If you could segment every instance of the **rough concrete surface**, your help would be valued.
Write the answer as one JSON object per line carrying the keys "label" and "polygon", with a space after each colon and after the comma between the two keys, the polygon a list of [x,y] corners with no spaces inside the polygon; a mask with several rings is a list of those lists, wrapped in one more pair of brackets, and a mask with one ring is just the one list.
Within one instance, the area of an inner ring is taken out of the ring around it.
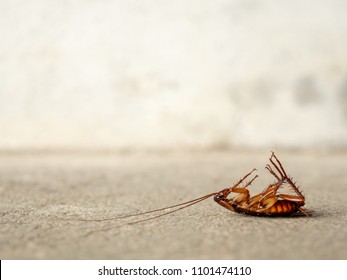
{"label": "rough concrete surface", "polygon": [[2,153],[0,157],[0,259],[347,259],[347,152],[277,151],[278,156],[288,172],[298,182],[306,197],[306,209],[311,213],[310,217],[265,218],[232,213],[216,204],[211,198],[192,207],[156,219],[133,225],[127,225],[104,230],[99,228],[114,226],[139,219],[135,217],[125,220],[87,221],[82,220],[110,218],[179,203],[228,187],[254,167],[258,168],[259,177],[250,189],[255,193],[274,180],[263,169],[270,153],[266,151],[221,151],[200,153],[125,154],[99,153],[92,154],[66,153],[56,154]]}

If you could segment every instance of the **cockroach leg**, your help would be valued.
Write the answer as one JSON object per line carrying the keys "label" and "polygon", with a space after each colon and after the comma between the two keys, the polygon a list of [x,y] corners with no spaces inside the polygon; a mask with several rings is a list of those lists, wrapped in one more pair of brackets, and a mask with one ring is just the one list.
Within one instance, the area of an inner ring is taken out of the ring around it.
{"label": "cockroach leg", "polygon": [[305,208],[299,207],[298,210],[302,213],[308,217],[311,216],[303,209]]}
{"label": "cockroach leg", "polygon": [[[247,174],[234,185],[231,187],[218,192],[218,194],[214,196],[214,199],[217,203],[231,211],[235,211],[234,206],[235,205],[245,202],[250,198],[249,190],[245,188],[251,185],[254,180],[259,176],[257,175],[255,176],[248,182],[243,186],[242,187],[238,187],[245,179],[253,173],[257,169],[253,169],[252,171]],[[231,192],[238,193],[234,198],[230,199],[226,198]]]}
{"label": "cockroach leg", "polygon": [[270,173],[271,174],[279,181],[281,180],[275,172],[274,172],[269,164],[268,165],[267,163],[266,168]]}
{"label": "cockroach leg", "polygon": [[236,204],[239,203],[247,201],[250,197],[250,194],[248,189],[246,189],[247,187],[251,185],[254,180],[259,176],[257,175],[253,177],[251,181],[247,182],[242,188],[238,188],[237,186],[233,186],[231,189],[232,192],[238,193],[240,194],[236,196],[232,199],[232,203]]}
{"label": "cockroach leg", "polygon": [[[270,161],[276,169],[280,174],[282,178],[283,179],[288,178],[288,177],[281,163],[275,155],[273,151],[269,160],[270,160]],[[279,168],[274,161],[271,159],[274,158],[275,158],[276,161],[279,166]]]}

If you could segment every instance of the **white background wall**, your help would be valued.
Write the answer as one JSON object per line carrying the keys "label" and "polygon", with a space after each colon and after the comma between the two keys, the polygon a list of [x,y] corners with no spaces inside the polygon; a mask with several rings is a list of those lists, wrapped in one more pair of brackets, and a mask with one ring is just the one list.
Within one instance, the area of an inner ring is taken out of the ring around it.
{"label": "white background wall", "polygon": [[129,149],[245,146],[250,147],[347,147],[347,0],[290,0],[286,1],[266,0],[204,0],[145,0],[67,0],[63,1],[33,0],[0,1],[0,149],[23,149],[96,148]]}

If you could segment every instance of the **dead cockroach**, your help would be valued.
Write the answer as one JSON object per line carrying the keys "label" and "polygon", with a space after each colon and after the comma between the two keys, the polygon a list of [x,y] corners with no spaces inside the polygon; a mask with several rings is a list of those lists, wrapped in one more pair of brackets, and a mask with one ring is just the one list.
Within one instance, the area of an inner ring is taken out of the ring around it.
{"label": "dead cockroach", "polygon": [[[145,215],[170,209],[174,209],[167,212],[147,218],[120,225],[130,225],[154,219],[173,213],[201,202],[214,195],[214,201],[231,211],[256,216],[281,216],[290,215],[298,211],[308,216],[308,215],[302,207],[305,203],[305,198],[296,185],[286,173],[282,165],[273,152],[269,159],[271,165],[267,163],[266,169],[275,177],[276,181],[268,186],[260,193],[251,197],[248,188],[259,175],[255,175],[249,182],[243,183],[256,169],[254,169],[246,175],[231,187],[217,192],[208,194],[192,200],[178,204],[153,210],[114,218],[110,218],[95,220],[83,220],[86,221],[103,221],[120,219],[138,216]],[[117,225],[98,229],[97,231],[102,230],[110,229],[118,226]],[[230,193],[236,193],[236,196],[229,198]],[[286,187],[289,193],[282,193]]]}
{"label": "dead cockroach", "polygon": [[[305,198],[290,177],[286,173],[282,165],[273,152],[269,158],[270,162],[277,171],[278,174],[273,170],[270,164],[266,164],[266,169],[276,178],[276,182],[271,184],[259,194],[251,197],[248,189],[247,188],[259,175],[254,176],[252,180],[247,183],[243,186],[239,187],[247,177],[251,175],[254,169],[240,180],[233,187],[222,190],[214,195],[214,200],[222,206],[234,212],[243,213],[251,215],[276,216],[280,216],[289,215],[298,211],[303,213],[307,216],[309,215],[304,211],[302,207],[305,203]],[[292,194],[279,193],[279,188],[288,187]],[[231,192],[237,193],[239,194],[230,199],[227,198]]]}

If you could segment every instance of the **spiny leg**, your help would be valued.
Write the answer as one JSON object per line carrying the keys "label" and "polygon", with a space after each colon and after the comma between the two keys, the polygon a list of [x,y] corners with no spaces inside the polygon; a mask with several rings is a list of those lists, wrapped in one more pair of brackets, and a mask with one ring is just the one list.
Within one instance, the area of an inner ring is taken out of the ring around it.
{"label": "spiny leg", "polygon": [[279,181],[281,180],[277,175],[272,169],[270,165],[268,163],[265,168]]}
{"label": "spiny leg", "polygon": [[[269,159],[270,161],[276,169],[280,174],[283,180],[284,179],[288,178],[288,177],[281,163],[277,158],[274,153],[275,152],[272,152],[271,157]],[[272,160],[272,158],[276,158],[275,159],[277,163],[277,164]],[[277,166],[278,163],[279,167]]]}
{"label": "spiny leg", "polygon": [[[298,195],[301,198],[299,199],[303,198],[303,196],[296,185],[295,184],[292,180],[293,179],[289,178],[284,169],[281,163],[273,152],[270,158],[270,161],[276,169],[280,174],[282,178],[281,177],[281,181],[279,178],[272,169],[270,165],[267,165],[266,167],[273,176],[280,182],[280,181],[284,182],[285,181],[290,184],[293,189]],[[276,161],[279,166],[279,168],[276,164],[272,159],[273,158],[275,158]]]}
{"label": "spiny leg", "polygon": [[308,217],[311,216],[301,207],[299,207],[298,210],[302,213]]}
{"label": "spiny leg", "polygon": [[247,174],[234,185],[229,189],[233,192],[239,192],[236,190],[240,190],[244,189],[250,185],[254,180],[254,179],[258,177],[258,175],[257,175],[249,182],[244,186],[240,188],[237,187],[249,176],[255,171],[256,171],[255,167],[252,171]]}
{"label": "spiny leg", "polygon": [[[257,178],[257,175],[249,182],[239,189],[238,187],[247,177],[251,175],[251,173],[255,171],[257,169],[253,169],[250,173],[247,174],[234,185],[231,187],[227,189],[225,189],[215,195],[214,199],[217,203],[226,208],[232,211],[236,212],[236,206],[234,206],[245,202],[249,199],[250,195],[249,192],[246,188]],[[228,197],[228,195],[232,192],[240,193],[234,197],[230,199],[226,198]]]}
{"label": "spiny leg", "polygon": [[246,183],[246,185],[242,188],[246,188],[253,183],[254,180],[260,176],[256,175],[250,180],[250,181]]}
{"label": "spiny leg", "polygon": [[[304,201],[304,197],[295,184],[292,180],[292,179],[288,177],[281,163],[273,152],[270,158],[270,161],[281,175],[283,181],[284,181],[288,182],[296,193],[297,193],[298,197],[294,198],[297,199],[302,200],[303,203]],[[276,161],[279,166],[279,167],[276,165],[272,159],[272,157],[275,158]],[[270,172],[272,174],[270,170],[268,169]],[[276,175],[275,177],[277,177]],[[288,200],[290,200],[289,198]]]}
{"label": "spiny leg", "polygon": [[234,185],[229,189],[228,190],[226,194],[225,192],[225,197],[227,197],[231,192],[238,193],[240,194],[231,199],[233,203],[235,203],[244,202],[248,200],[250,196],[249,192],[246,188],[258,177],[258,175],[254,176],[250,181],[243,186],[242,187],[238,187],[243,181],[255,171],[257,170],[255,169],[252,170],[252,171],[247,174]]}
{"label": "spiny leg", "polygon": [[254,177],[241,188],[234,188],[234,186],[231,190],[233,191],[231,192],[240,193],[231,199],[232,203],[236,204],[243,203],[248,201],[250,197],[250,194],[248,189],[245,189],[250,185],[251,185],[254,180],[259,176],[257,175],[254,176]]}

